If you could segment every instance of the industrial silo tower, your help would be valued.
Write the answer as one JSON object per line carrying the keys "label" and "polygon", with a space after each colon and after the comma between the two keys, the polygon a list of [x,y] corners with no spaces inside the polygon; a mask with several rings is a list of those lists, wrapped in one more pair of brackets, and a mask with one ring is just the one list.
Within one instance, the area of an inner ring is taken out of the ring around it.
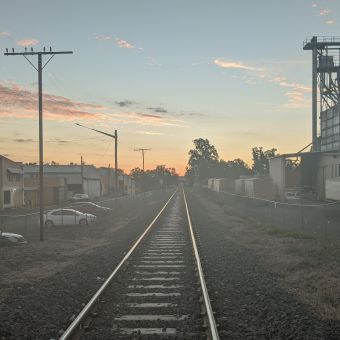
{"label": "industrial silo tower", "polygon": [[314,37],[305,39],[303,46],[303,50],[312,50],[312,142],[312,151],[340,151],[340,37]]}

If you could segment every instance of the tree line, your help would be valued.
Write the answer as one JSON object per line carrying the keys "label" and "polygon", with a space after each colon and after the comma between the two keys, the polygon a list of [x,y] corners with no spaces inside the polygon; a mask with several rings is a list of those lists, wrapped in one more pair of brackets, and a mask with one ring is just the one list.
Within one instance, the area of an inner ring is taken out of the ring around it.
{"label": "tree line", "polygon": [[143,170],[139,168],[135,168],[130,171],[130,176],[138,182],[141,188],[141,191],[148,191],[152,190],[165,189],[170,186],[176,184],[178,179],[178,175],[174,168],[169,168],[163,165],[157,165],[155,169],[143,171]]}
{"label": "tree line", "polygon": [[232,160],[226,161],[220,158],[215,146],[210,143],[208,139],[199,138],[194,140],[193,139],[194,147],[188,151],[189,158],[185,176],[188,181],[192,183],[196,181],[204,180],[210,178],[227,178],[236,179],[241,176],[254,175],[261,175],[269,173],[269,158],[273,157],[277,155],[277,149],[274,148],[266,150],[262,147],[252,147],[252,166],[247,165],[243,160],[239,158]]}

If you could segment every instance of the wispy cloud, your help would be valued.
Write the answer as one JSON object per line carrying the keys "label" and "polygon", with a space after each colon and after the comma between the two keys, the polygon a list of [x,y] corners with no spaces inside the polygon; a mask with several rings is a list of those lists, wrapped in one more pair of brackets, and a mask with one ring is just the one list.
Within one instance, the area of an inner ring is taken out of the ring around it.
{"label": "wispy cloud", "polygon": [[[128,49],[133,49],[136,47],[132,43],[124,39],[110,35],[100,34],[98,34],[94,36],[95,39],[101,41],[114,41],[114,42],[118,47]],[[142,48],[137,48],[140,50],[142,50]]]}
{"label": "wispy cloud", "polygon": [[[9,116],[21,118],[32,118],[36,117],[37,107],[37,96],[35,92],[21,87],[15,84],[0,83],[0,101],[2,104],[0,108],[0,116]],[[45,118],[52,120],[72,120],[81,118],[92,119],[100,119],[100,114],[96,111],[104,108],[103,106],[79,102],[60,96],[44,93],[44,112]]]}
{"label": "wispy cloud", "polygon": [[[155,114],[150,114],[142,112],[118,112],[114,111],[113,107],[76,101],[65,97],[44,93],[44,118],[50,120],[61,122],[79,120],[95,122],[97,125],[101,122],[109,122],[124,125],[161,126],[185,126],[183,121],[174,116],[163,116]],[[0,117],[13,117],[21,119],[37,119],[37,96],[36,92],[22,87],[12,82],[0,82]]]}
{"label": "wispy cloud", "polygon": [[37,45],[39,42],[38,40],[34,39],[22,39],[17,41],[17,45],[25,47]]}
{"label": "wispy cloud", "polygon": [[325,8],[326,9],[321,9],[319,13],[320,16],[325,16],[331,13],[331,11],[330,10]]}
{"label": "wispy cloud", "polygon": [[167,113],[169,112],[165,109],[161,107],[148,107],[145,109],[153,111],[157,113]]}
{"label": "wispy cloud", "polygon": [[112,40],[112,37],[107,35],[105,35],[99,34],[101,35],[96,35],[95,38],[97,40],[104,40],[102,41]]}
{"label": "wispy cloud", "polygon": [[308,108],[310,105],[310,101],[306,98],[305,93],[298,91],[289,91],[291,92],[286,92],[285,95],[288,99],[288,102],[283,105],[283,108],[293,109],[297,109]]}
{"label": "wispy cloud", "polygon": [[326,20],[325,23],[329,25],[332,25],[336,23],[336,21],[334,20]]}
{"label": "wispy cloud", "polygon": [[154,131],[137,131],[138,134],[149,135],[155,135],[153,136],[163,135],[162,133]]}
{"label": "wispy cloud", "polygon": [[[305,85],[301,83],[291,81],[282,76],[279,76],[280,72],[278,72],[277,67],[271,67],[267,65],[267,68],[245,64],[241,62],[229,61],[224,60],[220,59],[215,59],[214,62],[217,65],[223,68],[239,69],[252,72],[250,76],[246,75],[243,78],[245,83],[249,85],[253,85],[257,83],[262,81],[273,84],[280,87],[285,88],[290,90],[283,95],[289,99],[287,103],[282,106],[287,109],[291,109],[306,108],[309,104],[308,100],[308,96],[311,91],[311,87]],[[296,65],[295,61],[292,65]]]}
{"label": "wispy cloud", "polygon": [[32,142],[34,140],[30,139],[25,139],[20,138],[16,139],[13,139],[13,142],[20,143]]}
{"label": "wispy cloud", "polygon": [[116,41],[117,46],[121,47],[119,48],[132,49],[136,47],[131,43],[126,40],[119,38],[115,38],[115,43]]}
{"label": "wispy cloud", "polygon": [[142,113],[138,113],[136,114],[142,117],[144,117],[156,119],[163,119],[163,117],[158,115],[148,114]]}
{"label": "wispy cloud", "polygon": [[283,87],[287,87],[291,88],[305,92],[311,92],[311,87],[309,87],[303,84],[294,82],[290,82],[284,77],[275,77],[270,80],[269,81],[274,83]]}
{"label": "wispy cloud", "polygon": [[233,61],[229,61],[221,58],[217,58],[212,62],[218,66],[222,68],[239,69],[247,70],[252,71],[260,71],[261,69],[248,65],[245,64],[241,62]]}
{"label": "wispy cloud", "polygon": [[313,5],[312,3],[312,7],[315,8],[318,6],[315,2]]}
{"label": "wispy cloud", "polygon": [[10,37],[11,36],[9,32],[3,31],[4,32],[0,32],[0,37]]}
{"label": "wispy cloud", "polygon": [[135,104],[136,103],[130,100],[125,100],[123,101],[115,101],[115,104],[121,107],[127,107]]}

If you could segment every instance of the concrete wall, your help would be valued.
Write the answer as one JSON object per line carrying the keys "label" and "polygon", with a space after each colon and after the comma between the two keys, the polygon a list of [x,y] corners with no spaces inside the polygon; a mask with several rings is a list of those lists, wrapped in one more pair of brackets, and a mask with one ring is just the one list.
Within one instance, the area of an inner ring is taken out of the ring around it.
{"label": "concrete wall", "polygon": [[239,178],[241,179],[236,179],[235,182],[235,193],[239,195],[245,195],[245,179],[243,178]]}
{"label": "concrete wall", "polygon": [[101,184],[100,180],[94,179],[90,179],[84,178],[83,183],[83,190],[89,197],[91,199],[97,198],[101,196]]}
{"label": "concrete wall", "polygon": [[268,176],[264,176],[266,177],[251,178],[247,179],[244,180],[245,190],[245,195],[251,197],[261,198],[271,200],[274,198],[274,188],[273,183],[270,177]]}
{"label": "concrete wall", "polygon": [[235,191],[235,180],[227,178],[222,178],[220,179],[214,179],[212,183],[212,190],[216,191],[217,192],[224,191],[234,193]]}
{"label": "concrete wall", "polygon": [[318,199],[323,200],[325,199],[325,183],[327,179],[337,178],[340,177],[340,153],[332,153],[330,154],[324,153],[320,154],[318,162],[317,171],[316,187],[317,195]]}
{"label": "concrete wall", "polygon": [[284,199],[284,195],[286,187],[285,178],[286,178],[285,169],[286,171],[285,162],[285,157],[279,157],[281,156],[270,159],[269,160],[269,174],[274,186],[275,194],[276,195],[277,195],[282,199]]}

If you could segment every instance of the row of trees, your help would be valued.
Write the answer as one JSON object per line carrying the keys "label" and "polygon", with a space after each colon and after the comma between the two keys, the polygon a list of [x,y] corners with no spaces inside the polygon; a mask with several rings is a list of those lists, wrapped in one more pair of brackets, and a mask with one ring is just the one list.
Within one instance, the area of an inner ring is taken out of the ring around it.
{"label": "row of trees", "polygon": [[174,168],[168,168],[163,165],[158,165],[154,170],[148,170],[144,171],[138,167],[131,170],[129,175],[140,183],[142,191],[147,191],[151,190],[164,189],[172,185],[177,183],[178,179],[178,175]]}
{"label": "row of trees", "polygon": [[258,174],[265,174],[269,172],[269,158],[274,157],[277,150],[275,149],[264,150],[263,147],[256,147],[252,148],[252,157],[253,163],[250,168],[242,159],[236,159],[229,161],[225,161],[219,157],[218,153],[214,145],[210,144],[208,139],[201,138],[193,140],[194,148],[189,151],[189,157],[188,164],[186,168],[186,177],[190,182],[194,182],[194,180],[203,180],[209,178],[230,178],[235,179],[245,175]]}

